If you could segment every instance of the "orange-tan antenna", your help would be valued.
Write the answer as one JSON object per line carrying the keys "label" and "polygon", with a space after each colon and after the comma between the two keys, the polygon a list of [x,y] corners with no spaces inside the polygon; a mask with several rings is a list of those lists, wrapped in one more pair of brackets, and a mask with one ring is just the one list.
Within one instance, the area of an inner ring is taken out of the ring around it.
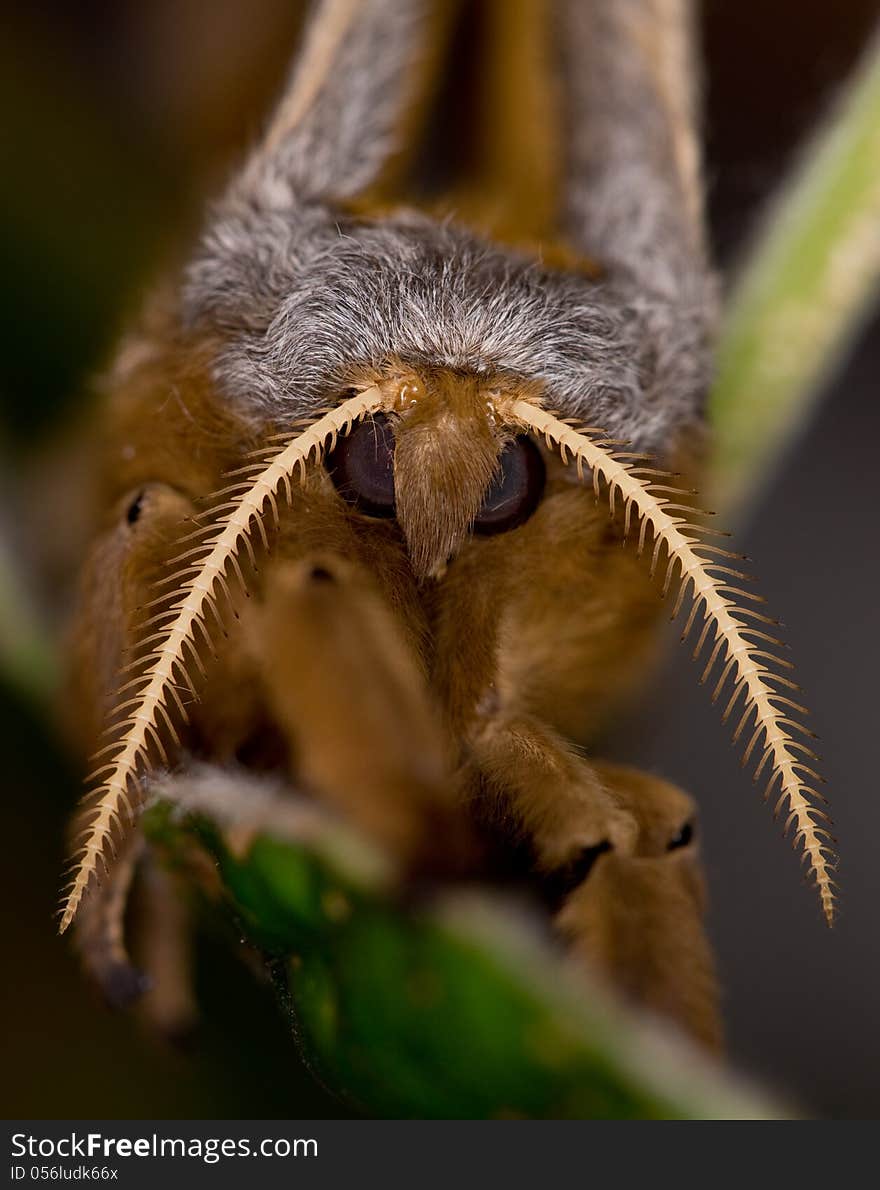
{"label": "orange-tan antenna", "polygon": [[186,712],[177,690],[181,686],[197,698],[189,670],[192,663],[204,674],[200,653],[203,644],[212,645],[207,619],[209,611],[219,621],[217,606],[218,593],[229,595],[228,576],[230,570],[244,584],[237,556],[243,546],[253,558],[252,536],[256,529],[265,545],[268,541],[263,520],[267,504],[277,521],[277,505],[282,492],[289,503],[292,494],[290,483],[298,471],[304,481],[309,461],[319,462],[329,442],[330,447],[361,418],[388,407],[391,397],[386,386],[372,385],[311,422],[307,429],[258,454],[258,461],[243,471],[243,480],[224,493],[235,497],[212,511],[214,519],[192,536],[205,538],[173,560],[181,564],[168,581],[177,602],[154,615],[139,646],[150,650],[133,663],[138,675],[124,684],[117,697],[128,696],[113,712],[123,717],[108,727],[110,739],[94,758],[99,765],[87,780],[100,782],[85,798],[80,843],[72,858],[73,879],[63,896],[59,931],[63,933],[72,921],[91,880],[99,877],[99,866],[108,867],[107,852],[115,852],[116,838],[123,830],[122,813],[133,823],[144,776],[154,754],[167,763],[162,734],[178,739],[173,720],[186,721]]}
{"label": "orange-tan antenna", "polygon": [[792,844],[802,846],[802,855],[815,882],[827,923],[832,926],[836,907],[835,856],[829,816],[813,803],[826,800],[810,783],[824,781],[809,763],[818,759],[809,747],[791,735],[793,731],[813,735],[791,715],[806,712],[788,693],[799,689],[789,677],[779,674],[773,666],[792,667],[769,650],[782,644],[764,628],[776,622],[737,601],[758,597],[732,584],[748,577],[729,563],[741,557],[699,540],[707,530],[688,517],[700,510],[674,502],[678,490],[668,486],[669,476],[620,451],[598,431],[572,424],[525,400],[515,400],[504,413],[513,422],[544,438],[549,448],[559,451],[564,463],[574,459],[580,479],[589,468],[597,500],[604,489],[612,513],[618,502],[624,508],[625,537],[634,516],[639,530],[638,552],[644,552],[650,534],[652,547],[651,575],[655,575],[663,550],[666,554],[664,596],[677,578],[678,586],[672,618],[677,616],[689,595],[692,602],[681,639],[685,641],[700,618],[702,625],[693,656],[698,658],[709,641],[711,650],[700,681],[704,684],[721,665],[711,699],[716,702],[726,688],[725,723],[738,707],[739,718],[733,740],[746,742],[741,764],[755,763],[754,780],[765,777],[764,801],[777,791],[774,817],[787,809],[784,835],[795,827]]}

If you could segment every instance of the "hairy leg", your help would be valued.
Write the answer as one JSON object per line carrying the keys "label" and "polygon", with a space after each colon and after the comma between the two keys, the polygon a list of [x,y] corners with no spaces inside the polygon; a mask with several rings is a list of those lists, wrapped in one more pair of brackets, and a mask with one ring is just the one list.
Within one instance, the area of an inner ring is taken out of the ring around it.
{"label": "hairy leg", "polygon": [[150,985],[150,979],[132,963],[126,944],[125,919],[129,895],[135,872],[144,850],[144,840],[139,831],[132,831],[121,848],[115,863],[102,883],[96,886],[85,901],[75,924],[75,939],[85,970],[100,990],[109,1005],[115,1008],[125,1007],[141,997]]}
{"label": "hairy leg", "polygon": [[710,1049],[721,1049],[722,1028],[712,952],[704,927],[705,890],[697,850],[694,803],[683,792],[659,778],[608,762],[589,760],[539,720],[524,713],[493,714],[473,740],[472,760],[463,773],[465,786],[476,796],[476,812],[504,833],[527,838],[556,927],[569,945],[572,957],[600,974],[618,993],[672,1021]]}
{"label": "hairy leg", "polygon": [[482,806],[482,812],[503,826],[511,821],[516,832],[528,836],[534,848],[539,869],[548,875],[570,870],[573,881],[597,848],[614,848],[629,853],[635,847],[637,825],[629,810],[616,802],[589,761],[573,746],[532,715],[510,712],[491,715],[472,741],[473,765],[490,804]]}
{"label": "hairy leg", "polygon": [[193,940],[189,903],[179,878],[164,869],[149,851],[142,868],[137,909],[136,936],[139,956],[152,982],[138,1008],[148,1027],[172,1043],[185,1043],[195,1028],[198,1016],[194,987],[192,944]]}
{"label": "hairy leg", "polygon": [[573,954],[606,977],[624,995],[674,1021],[709,1049],[720,1050],[723,1039],[718,991],[711,948],[704,927],[705,892],[695,835],[695,810],[692,801],[677,788],[653,776],[621,766],[598,762],[595,769],[606,788],[629,810],[639,827],[633,853],[613,849],[598,857],[587,877],[569,892],[556,919],[558,927],[571,944]]}
{"label": "hairy leg", "polygon": [[456,799],[447,750],[423,674],[384,601],[361,569],[335,556],[316,555],[302,561],[277,563],[267,577],[264,601],[250,627],[265,683],[270,712],[290,742],[295,785],[340,811],[407,867],[424,874],[455,871],[473,862],[474,846],[466,816]]}

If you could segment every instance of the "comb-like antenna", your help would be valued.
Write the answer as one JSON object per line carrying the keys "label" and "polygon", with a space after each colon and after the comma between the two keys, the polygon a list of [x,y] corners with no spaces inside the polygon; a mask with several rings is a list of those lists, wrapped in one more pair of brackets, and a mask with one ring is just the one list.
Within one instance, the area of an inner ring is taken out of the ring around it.
{"label": "comb-like antenna", "polygon": [[355,197],[372,184],[395,147],[395,139],[415,88],[430,28],[428,0],[323,0],[317,6],[306,31],[303,46],[262,143],[257,148],[235,188],[262,194],[270,201],[279,193],[305,198],[344,199]]}
{"label": "comb-like antenna", "polygon": [[695,97],[696,60],[693,51],[693,6],[689,0],[554,0],[552,9],[564,99],[564,231],[578,248],[613,272],[623,272],[645,290],[680,297],[684,280],[705,268],[699,141],[696,134]]}
{"label": "comb-like antenna", "polygon": [[572,425],[526,400],[512,402],[505,414],[515,423],[544,438],[549,448],[558,450],[564,462],[574,459],[580,479],[589,468],[597,498],[604,493],[613,511],[616,505],[624,510],[625,534],[633,520],[639,532],[638,551],[643,552],[651,540],[653,577],[665,551],[664,595],[677,580],[674,619],[689,596],[692,603],[681,639],[685,640],[700,622],[694,657],[709,649],[701,682],[716,674],[713,702],[725,692],[724,722],[736,711],[735,742],[746,741],[742,764],[755,764],[754,779],[765,778],[764,800],[776,794],[775,815],[786,812],[785,835],[794,826],[793,846],[802,845],[802,854],[816,884],[825,917],[830,926],[835,918],[836,858],[830,845],[834,839],[822,823],[830,825],[830,818],[813,803],[825,800],[811,783],[823,780],[810,764],[817,758],[810,748],[792,736],[792,731],[812,736],[792,715],[806,712],[789,694],[799,688],[775,667],[792,668],[770,650],[781,643],[766,630],[775,621],[739,601],[757,598],[734,584],[746,578],[731,562],[740,556],[699,540],[705,529],[694,520],[700,510],[676,502],[679,493],[670,484],[671,477],[621,453],[599,433]]}
{"label": "comb-like antenna", "polygon": [[94,758],[98,766],[88,780],[101,780],[85,800],[79,845],[72,858],[73,879],[64,895],[59,932],[67,930],[92,879],[109,866],[107,851],[114,852],[118,835],[123,831],[122,813],[133,823],[144,776],[157,756],[167,765],[163,736],[177,742],[176,726],[187,717],[177,689],[183,686],[194,698],[197,692],[189,670],[194,665],[203,672],[200,654],[204,645],[211,646],[208,612],[219,622],[217,602],[221,595],[230,595],[227,579],[230,570],[241,580],[242,576],[237,557],[243,546],[253,558],[252,538],[256,530],[267,544],[264,520],[268,508],[276,518],[279,497],[291,498],[291,480],[298,472],[304,481],[310,459],[319,462],[328,443],[332,446],[338,436],[346,434],[357,420],[388,406],[389,392],[376,384],[346,400],[279,445],[257,453],[259,457],[237,487],[233,498],[212,511],[213,519],[192,536],[201,540],[174,559],[181,564],[168,581],[174,602],[158,612],[146,626],[139,648],[148,650],[133,663],[137,676],[123,685],[113,714],[121,717],[108,728],[108,741]]}

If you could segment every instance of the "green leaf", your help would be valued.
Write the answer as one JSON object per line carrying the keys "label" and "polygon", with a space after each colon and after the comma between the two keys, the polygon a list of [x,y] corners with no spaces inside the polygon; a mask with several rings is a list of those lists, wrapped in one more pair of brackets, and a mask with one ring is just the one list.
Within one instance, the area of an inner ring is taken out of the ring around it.
{"label": "green leaf", "polygon": [[735,510],[748,496],[754,497],[783,450],[807,419],[819,389],[858,331],[876,296],[880,277],[880,38],[878,34],[835,112],[778,196],[752,248],[730,300],[718,356],[718,378],[710,399],[710,417],[715,437],[714,496],[717,505]]}
{"label": "green leaf", "polygon": [[420,904],[408,904],[392,892],[382,862],[364,862],[368,848],[335,825],[305,846],[263,833],[236,838],[203,815],[193,816],[163,801],[147,812],[144,829],[171,861],[184,864],[194,848],[212,857],[237,931],[261,948],[281,980],[283,1003],[307,1064],[328,1087],[367,1115],[404,1118],[772,1118],[780,1111],[723,1075],[685,1043],[637,1017],[564,967],[561,957],[514,906],[484,890],[440,894]]}

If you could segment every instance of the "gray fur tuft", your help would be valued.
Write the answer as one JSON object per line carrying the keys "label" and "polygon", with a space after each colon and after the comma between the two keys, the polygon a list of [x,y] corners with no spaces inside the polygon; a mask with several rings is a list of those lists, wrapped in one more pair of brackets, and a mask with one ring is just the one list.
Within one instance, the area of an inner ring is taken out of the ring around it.
{"label": "gray fur tuft", "polygon": [[[343,30],[309,105],[284,100],[266,141],[223,202],[188,273],[183,310],[190,325],[213,330],[223,344],[215,363],[215,382],[227,399],[254,417],[284,424],[337,397],[355,372],[383,367],[389,360],[541,382],[551,405],[661,454],[682,428],[698,420],[708,383],[715,294],[703,253],[699,176],[689,83],[676,80],[689,64],[688,0],[553,0],[568,49],[561,60],[568,149],[564,208],[572,241],[608,266],[608,280],[598,284],[578,275],[550,271],[457,225],[405,212],[372,224],[340,213],[335,203],[371,182],[387,154],[407,102],[406,84],[426,33],[425,0],[324,0],[312,29]],[[308,71],[309,41],[291,90]]]}
{"label": "gray fur tuft", "polygon": [[596,284],[580,276],[547,271],[526,258],[494,246],[453,223],[439,224],[416,213],[405,213],[372,226],[344,219],[313,205],[285,213],[243,209],[226,211],[207,235],[202,254],[190,268],[185,304],[190,319],[217,331],[227,344],[216,361],[216,381],[229,400],[263,418],[282,422],[311,411],[338,394],[356,370],[380,367],[393,357],[415,367],[436,365],[484,374],[501,373],[545,383],[550,403],[646,448],[662,449],[678,429],[695,420],[709,379],[705,312],[708,294],[695,292],[691,311],[615,283]]}
{"label": "gray fur tuft", "polygon": [[[402,113],[406,112],[426,47],[429,0],[326,0],[317,6],[307,29],[303,51],[294,67],[285,94],[268,129],[264,144],[257,148],[234,189],[241,196],[249,195],[264,206],[288,206],[295,194],[299,201],[315,198],[347,199],[364,192],[374,181],[398,145]],[[342,34],[332,52],[329,70],[303,107],[296,102],[300,88],[310,94],[308,75],[317,67],[314,58],[322,40],[333,40],[334,25],[338,25]]]}

